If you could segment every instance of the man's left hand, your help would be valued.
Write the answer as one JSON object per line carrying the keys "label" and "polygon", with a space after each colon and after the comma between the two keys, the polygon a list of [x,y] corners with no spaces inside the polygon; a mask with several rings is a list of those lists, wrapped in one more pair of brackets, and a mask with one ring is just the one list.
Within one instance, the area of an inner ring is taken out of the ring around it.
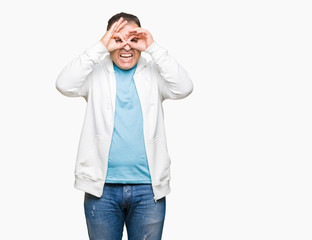
{"label": "man's left hand", "polygon": [[140,28],[134,28],[129,31],[129,34],[130,36],[127,41],[130,47],[140,51],[145,51],[154,41],[154,40],[151,34],[148,30]]}

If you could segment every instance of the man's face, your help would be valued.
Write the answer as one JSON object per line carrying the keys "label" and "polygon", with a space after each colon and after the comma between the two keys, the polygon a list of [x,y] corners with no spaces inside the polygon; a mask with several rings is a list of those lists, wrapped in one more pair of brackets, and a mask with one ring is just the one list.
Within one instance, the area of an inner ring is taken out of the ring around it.
{"label": "man's face", "polygon": [[[124,70],[126,70],[130,69],[136,65],[141,55],[141,51],[131,48],[127,43],[122,49],[118,49],[111,52],[110,56],[113,62],[120,68]],[[132,22],[130,22],[122,28],[119,32],[125,35],[126,40],[130,37],[129,32],[130,29],[139,27],[138,25]],[[136,41],[136,39],[135,38],[130,41]],[[121,42],[121,39],[116,40]]]}

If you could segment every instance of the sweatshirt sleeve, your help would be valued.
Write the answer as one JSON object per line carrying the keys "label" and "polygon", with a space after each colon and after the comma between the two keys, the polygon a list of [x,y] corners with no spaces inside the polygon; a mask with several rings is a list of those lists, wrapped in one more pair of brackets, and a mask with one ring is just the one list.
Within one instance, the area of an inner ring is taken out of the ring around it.
{"label": "sweatshirt sleeve", "polygon": [[173,57],[169,55],[167,50],[161,47],[154,41],[145,51],[146,52],[151,55],[152,59],[156,63],[157,67],[157,71],[159,75],[159,85],[160,91],[164,99],[181,99],[187,97],[193,90],[193,83],[185,69],[180,65],[178,63]]}
{"label": "sweatshirt sleeve", "polygon": [[56,83],[56,87],[59,92],[66,96],[71,97],[82,97],[86,98],[88,93],[88,75],[92,72],[94,65],[100,62],[100,57],[108,52],[104,45],[99,41],[94,44],[94,45],[90,47],[81,54],[66,65],[60,73],[57,78]]}

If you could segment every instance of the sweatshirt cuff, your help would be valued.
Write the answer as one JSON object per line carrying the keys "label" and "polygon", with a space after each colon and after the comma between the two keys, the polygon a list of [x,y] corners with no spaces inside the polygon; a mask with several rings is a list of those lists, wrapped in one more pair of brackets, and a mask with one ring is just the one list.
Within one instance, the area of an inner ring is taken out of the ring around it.
{"label": "sweatshirt cuff", "polygon": [[106,48],[102,43],[103,42],[99,41],[97,42],[86,50],[86,53],[94,60],[98,62],[99,62],[101,57],[107,53],[108,53],[107,49]]}
{"label": "sweatshirt cuff", "polygon": [[147,53],[151,55],[152,59],[156,62],[158,61],[161,56],[167,53],[167,50],[158,45],[155,41],[144,51]]}

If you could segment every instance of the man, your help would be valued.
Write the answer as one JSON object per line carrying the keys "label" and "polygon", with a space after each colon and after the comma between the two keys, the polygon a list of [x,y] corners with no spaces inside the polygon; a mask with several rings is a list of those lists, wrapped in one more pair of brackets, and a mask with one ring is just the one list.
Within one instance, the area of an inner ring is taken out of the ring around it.
{"label": "man", "polygon": [[[85,117],[79,144],[75,170],[75,188],[85,191],[84,207],[89,236],[90,240],[122,240],[123,225],[126,224],[128,239],[134,240],[147,239],[152,240],[161,239],[165,214],[165,197],[170,191],[170,160],[167,150],[162,104],[165,99],[180,99],[189,95],[194,87],[187,73],[167,52],[155,42],[150,32],[141,28],[140,21],[136,16],[125,13],[118,13],[108,21],[107,31],[103,37],[95,44],[69,63],[60,73],[56,82],[56,87],[63,95],[71,97],[84,97],[87,103]],[[152,60],[148,61],[141,56],[142,51],[148,53]]]}

